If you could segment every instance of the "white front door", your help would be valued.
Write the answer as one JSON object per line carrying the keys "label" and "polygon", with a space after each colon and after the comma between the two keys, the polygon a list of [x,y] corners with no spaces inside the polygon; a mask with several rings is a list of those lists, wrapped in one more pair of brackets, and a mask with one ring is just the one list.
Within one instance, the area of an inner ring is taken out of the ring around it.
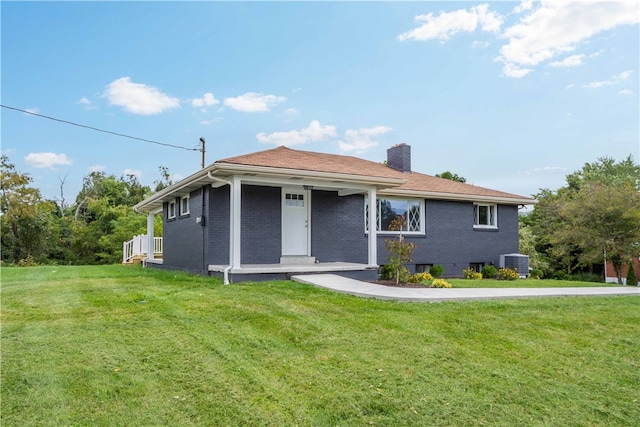
{"label": "white front door", "polygon": [[282,256],[292,255],[305,256],[309,255],[308,250],[309,221],[310,193],[308,190],[297,188],[282,188]]}

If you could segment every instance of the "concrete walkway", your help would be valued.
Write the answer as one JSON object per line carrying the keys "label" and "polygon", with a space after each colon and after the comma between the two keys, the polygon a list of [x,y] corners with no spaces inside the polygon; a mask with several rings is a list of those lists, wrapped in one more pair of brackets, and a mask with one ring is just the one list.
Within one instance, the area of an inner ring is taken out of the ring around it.
{"label": "concrete walkway", "polygon": [[384,286],[356,280],[332,274],[317,274],[313,275],[298,275],[290,277],[298,282],[328,289],[338,292],[364,297],[412,302],[427,302],[516,298],[547,297],[574,296],[632,295],[640,296],[640,287],[629,286],[625,287],[581,287],[559,288],[451,288],[447,289],[435,288],[405,288]]}

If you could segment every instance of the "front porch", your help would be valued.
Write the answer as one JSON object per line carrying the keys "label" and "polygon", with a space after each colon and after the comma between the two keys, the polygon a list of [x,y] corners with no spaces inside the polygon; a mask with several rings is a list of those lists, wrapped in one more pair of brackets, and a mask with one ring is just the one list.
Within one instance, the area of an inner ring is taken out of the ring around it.
{"label": "front porch", "polygon": [[288,263],[272,264],[243,264],[238,268],[231,268],[227,265],[209,265],[208,268],[209,275],[220,277],[224,277],[226,269],[227,278],[229,282],[237,282],[275,280],[289,280],[291,276],[309,274],[332,273],[342,276],[362,280],[375,280],[378,276],[378,269],[367,264],[343,262],[321,262],[311,264],[307,263],[293,264]]}

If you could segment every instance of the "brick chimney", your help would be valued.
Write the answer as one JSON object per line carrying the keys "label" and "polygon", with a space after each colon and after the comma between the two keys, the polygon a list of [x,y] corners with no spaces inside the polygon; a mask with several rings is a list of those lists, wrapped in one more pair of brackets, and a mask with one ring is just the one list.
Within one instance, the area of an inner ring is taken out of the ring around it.
{"label": "brick chimney", "polygon": [[387,165],[392,168],[399,171],[406,173],[411,173],[411,146],[404,143],[395,145],[387,150]]}

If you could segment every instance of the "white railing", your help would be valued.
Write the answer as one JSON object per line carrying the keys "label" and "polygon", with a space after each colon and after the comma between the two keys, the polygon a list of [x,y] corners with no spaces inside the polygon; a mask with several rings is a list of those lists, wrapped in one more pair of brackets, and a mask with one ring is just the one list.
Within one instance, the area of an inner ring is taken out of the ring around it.
{"label": "white railing", "polygon": [[[130,241],[123,242],[123,263],[127,263],[133,258],[137,256],[147,256],[148,240],[146,235],[138,235],[133,237]],[[163,252],[163,237],[154,237],[154,255],[157,254],[161,255]]]}

